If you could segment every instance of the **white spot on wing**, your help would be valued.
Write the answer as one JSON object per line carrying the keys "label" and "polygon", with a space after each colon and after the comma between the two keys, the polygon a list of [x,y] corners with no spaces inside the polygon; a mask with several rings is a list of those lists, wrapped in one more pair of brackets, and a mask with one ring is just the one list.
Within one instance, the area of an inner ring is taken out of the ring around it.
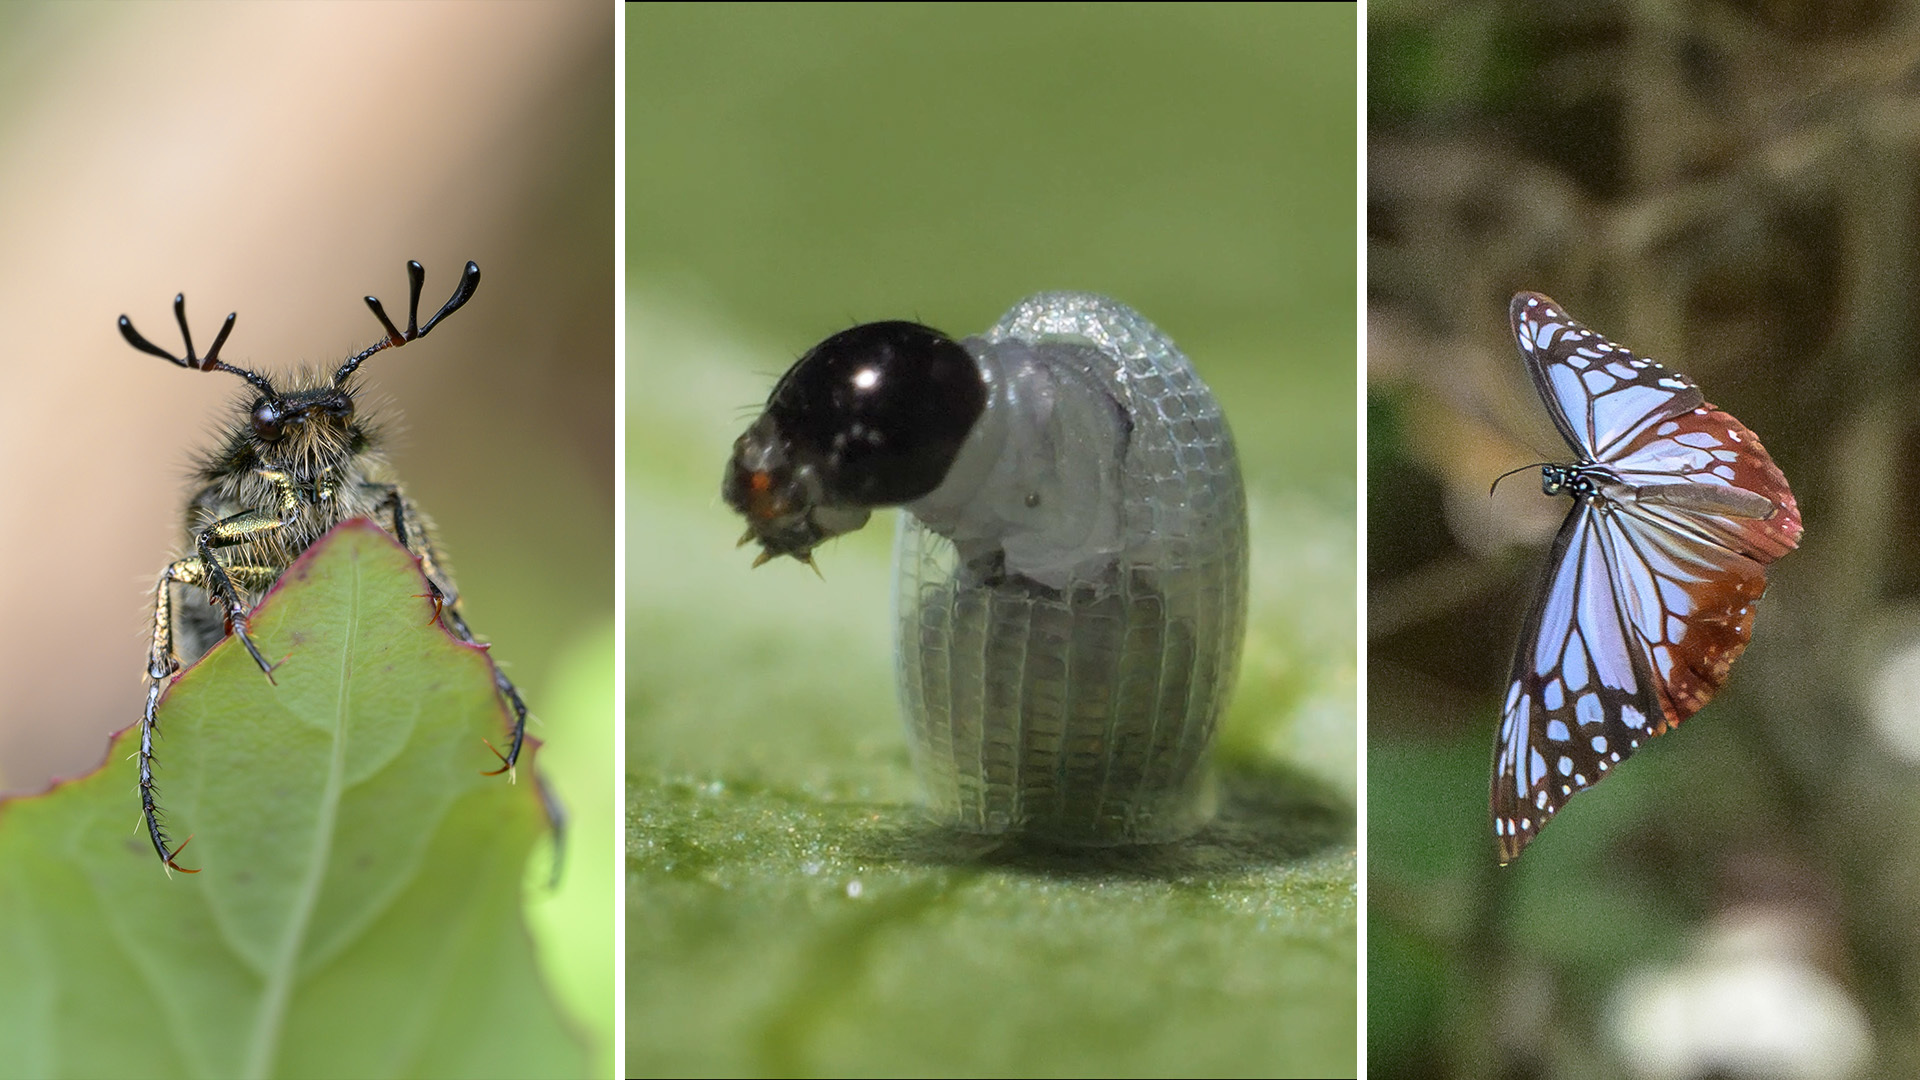
{"label": "white spot on wing", "polygon": [[1604,718],[1604,711],[1598,695],[1593,693],[1589,693],[1580,697],[1576,703],[1575,715],[1582,727],[1601,723]]}
{"label": "white spot on wing", "polygon": [[1588,685],[1589,668],[1584,650],[1578,638],[1569,639],[1562,670],[1567,688],[1577,693]]}

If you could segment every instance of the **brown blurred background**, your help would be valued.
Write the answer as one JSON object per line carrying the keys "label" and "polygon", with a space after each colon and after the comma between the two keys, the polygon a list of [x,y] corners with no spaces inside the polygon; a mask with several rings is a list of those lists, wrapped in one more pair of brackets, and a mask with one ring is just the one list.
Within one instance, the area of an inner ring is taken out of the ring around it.
{"label": "brown blurred background", "polygon": [[[0,612],[0,791],[25,792],[97,765],[108,734],[138,717],[152,581],[178,543],[186,466],[244,387],[236,377],[188,372],[128,348],[114,326],[123,311],[155,343],[179,351],[169,302],[183,290],[197,345],[204,350],[228,311],[240,314],[223,358],[278,376],[305,362],[332,366],[379,335],[360,297],[375,293],[401,319],[410,257],[427,267],[423,304],[438,307],[469,258],[484,272],[476,299],[418,346],[377,356],[363,370],[369,398],[400,419],[393,458],[414,495],[435,518],[474,624],[541,714],[549,668],[584,636],[610,626],[613,607],[613,18],[605,5],[384,5],[10,6],[0,12],[0,454]],[[539,735],[557,736],[551,707]]]}
{"label": "brown blurred background", "polygon": [[[1371,4],[1368,46],[1369,1067],[1374,1076],[1912,1076],[1920,1073],[1920,468],[1920,14],[1912,2],[1717,2],[1678,5],[1488,2]],[[1750,648],[1713,704],[1570,804],[1512,868],[1497,868],[1487,811],[1488,764],[1513,644],[1567,500],[1542,498],[1533,471],[1486,492],[1497,473],[1534,461],[1568,461],[1510,340],[1505,304],[1516,289],[1545,291],[1598,331],[1695,377],[1710,399],[1757,431],[1793,485],[1806,525],[1804,546],[1776,565]]]}

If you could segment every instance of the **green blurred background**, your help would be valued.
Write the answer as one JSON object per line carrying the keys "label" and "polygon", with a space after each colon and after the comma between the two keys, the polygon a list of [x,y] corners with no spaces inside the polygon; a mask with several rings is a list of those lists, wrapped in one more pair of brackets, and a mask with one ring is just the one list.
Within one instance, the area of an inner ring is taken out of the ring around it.
{"label": "green blurred background", "polygon": [[[628,8],[627,1068],[635,1073],[761,1073],[1351,1073],[1355,1066],[1355,467],[1356,12],[1351,6],[636,6]],[[1221,398],[1239,441],[1252,509],[1252,621],[1238,692],[1221,737],[1228,812],[1195,842],[1153,854],[1052,859],[945,836],[921,824],[893,688],[889,611],[891,516],[816,553],[825,581],[788,560],[753,571],[717,486],[732,443],[782,371],[811,344],[858,321],[912,317],[959,335],[982,331],[1019,297],[1044,289],[1099,290],[1135,306],[1177,340]]]}
{"label": "green blurred background", "polygon": [[[1910,1076],[1920,1072],[1920,770],[1920,626],[1914,618],[1920,563],[1915,265],[1920,248],[1920,24],[1914,3],[1552,4],[1384,2],[1368,7],[1368,1067],[1374,1077],[1705,1076]],[[1519,288],[1546,291],[1594,329],[1695,377],[1711,399],[1755,429],[1793,484],[1806,526],[1804,546],[1777,564],[1748,649],[1715,702],[1568,806],[1513,867],[1497,868],[1487,809],[1490,753],[1513,642],[1567,501],[1543,498],[1527,473],[1486,494],[1496,474],[1531,461],[1568,460],[1509,340],[1506,300]]]}
{"label": "green blurred background", "polygon": [[[8,512],[0,515],[0,609],[15,615],[0,625],[0,792],[22,792],[98,767],[108,733],[138,719],[154,577],[179,545],[187,466],[245,389],[234,377],[189,373],[128,348],[114,326],[123,311],[155,342],[177,349],[168,301],[182,290],[202,349],[227,311],[239,316],[223,357],[280,378],[303,364],[332,367],[380,332],[360,297],[375,293],[393,314],[405,306],[407,258],[426,265],[425,303],[444,300],[468,258],[484,270],[476,298],[424,342],[369,361],[362,404],[386,418],[396,469],[430,515],[461,588],[467,616],[539,717],[540,761],[574,814],[573,855],[561,890],[545,889],[547,861],[536,855],[533,915],[550,981],[611,1069],[612,907],[612,850],[613,522],[614,19],[611,7],[489,5],[18,5],[0,7],[0,318],[0,447]],[[115,759],[125,776],[129,828],[136,814],[133,764]]]}

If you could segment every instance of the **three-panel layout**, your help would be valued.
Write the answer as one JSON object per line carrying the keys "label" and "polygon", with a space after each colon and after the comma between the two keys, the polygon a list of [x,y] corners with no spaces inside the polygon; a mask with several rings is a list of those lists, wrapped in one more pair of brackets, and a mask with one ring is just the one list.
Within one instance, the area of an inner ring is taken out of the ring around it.
{"label": "three-panel layout", "polygon": [[79,8],[31,4],[0,15],[1,188],[0,304],[12,392],[0,406],[0,611],[0,1077],[1228,1076],[1800,1078],[1911,1076],[1920,1052],[1920,382],[1920,5],[1547,6],[1471,0],[1362,5],[615,5]]}

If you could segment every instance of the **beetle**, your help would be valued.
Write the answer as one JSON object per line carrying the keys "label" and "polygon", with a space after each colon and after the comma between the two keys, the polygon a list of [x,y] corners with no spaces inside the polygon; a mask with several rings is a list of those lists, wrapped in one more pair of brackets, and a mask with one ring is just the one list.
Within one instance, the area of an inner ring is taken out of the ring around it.
{"label": "beetle", "polygon": [[[409,305],[406,329],[397,328],[375,296],[364,299],[386,334],[330,372],[305,371],[277,386],[267,376],[218,358],[238,316],[230,312],[205,356],[197,356],[180,293],[172,304],[186,354],[178,357],[146,340],[123,313],[118,329],[130,346],[188,369],[237,375],[250,386],[214,449],[198,459],[184,513],[184,554],[168,563],[156,582],[145,708],[140,722],[139,791],[147,833],[165,868],[193,873],[176,862],[178,851],[165,830],[154,775],[158,704],[167,681],[229,633],[238,640],[270,682],[275,669],[248,633],[251,606],[316,539],[348,518],[366,516],[380,523],[422,564],[437,620],[458,640],[479,645],[463,616],[458,590],[433,541],[431,523],[406,494],[382,449],[381,428],[359,409],[357,372],[370,356],[423,338],[474,295],[481,277],[477,264],[469,260],[450,298],[422,325],[417,318],[425,273],[419,261],[408,261]],[[488,775],[512,774],[522,749],[528,713],[518,689],[496,666],[493,681],[513,717],[507,750],[494,750],[502,765]],[[543,789],[550,816],[558,826],[558,808]]]}

